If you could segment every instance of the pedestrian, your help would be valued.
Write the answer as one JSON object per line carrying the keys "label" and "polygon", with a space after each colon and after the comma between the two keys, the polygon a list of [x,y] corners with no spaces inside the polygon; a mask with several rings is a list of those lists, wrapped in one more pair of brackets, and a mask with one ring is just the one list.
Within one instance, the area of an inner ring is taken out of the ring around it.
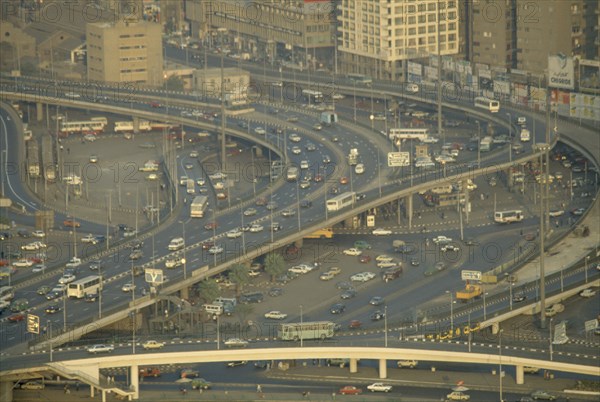
{"label": "pedestrian", "polygon": [[258,384],[257,387],[257,393],[262,393],[262,388],[260,384]]}
{"label": "pedestrian", "polygon": [[67,383],[66,385],[65,383],[64,389],[64,393],[66,394],[70,394],[70,390]]}
{"label": "pedestrian", "polygon": [[79,382],[76,382],[75,387],[77,392],[78,391],[79,391],[80,386]]}

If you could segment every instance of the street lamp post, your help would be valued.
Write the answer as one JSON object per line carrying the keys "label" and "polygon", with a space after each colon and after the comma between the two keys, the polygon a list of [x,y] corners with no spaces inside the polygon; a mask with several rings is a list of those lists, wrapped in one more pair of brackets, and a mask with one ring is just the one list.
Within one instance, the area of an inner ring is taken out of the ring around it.
{"label": "street lamp post", "polygon": [[585,283],[588,283],[588,261],[590,258],[590,256],[586,256],[585,261],[584,273],[585,277]]}
{"label": "street lamp post", "polygon": [[387,305],[385,305],[384,308],[384,344],[386,348],[388,345],[388,338],[387,319]]}
{"label": "street lamp post", "polygon": [[300,182],[296,181],[296,188],[297,202],[297,206],[298,224],[298,229],[300,232],[301,228],[301,212],[299,196],[299,183]]}
{"label": "street lamp post", "polygon": [[245,232],[243,231],[244,225],[244,220],[243,205],[240,198],[238,198],[238,202],[240,202],[240,212],[241,216],[242,236],[242,254],[245,255]]}
{"label": "street lamp post", "polygon": [[356,80],[353,80],[353,100],[354,104],[353,113],[353,119],[356,124],[357,119],[356,100]]}
{"label": "street lamp post", "polygon": [[369,117],[371,125],[371,131],[375,130],[374,129],[374,115],[372,112]]}
{"label": "street lamp post", "polygon": [[63,294],[63,331],[66,332],[67,330],[67,312],[66,305],[67,293],[67,289],[68,285],[64,287]]}
{"label": "street lamp post", "polygon": [[98,267],[100,279],[100,286],[98,289],[99,309],[99,318],[102,318],[102,292],[103,284],[102,271],[102,267],[100,263],[99,265],[99,269]]}
{"label": "street lamp post", "polygon": [[187,279],[187,267],[186,252],[186,248],[187,244],[186,240],[185,221],[182,221],[182,232],[184,241],[183,254],[183,266],[184,280]]}
{"label": "street lamp post", "polygon": [[509,162],[512,162],[512,118],[511,113],[507,112],[506,111],[506,116],[508,116],[509,120]]}
{"label": "street lamp post", "polygon": [[[550,318],[549,323],[549,348],[550,360],[553,361],[553,351],[552,332],[552,328],[553,318]],[[542,313],[544,313],[543,311]]]}
{"label": "street lamp post", "polygon": [[453,293],[450,291],[446,291],[447,295],[448,293],[450,297],[450,319],[451,329],[451,333],[454,334],[454,330],[453,311],[453,301],[454,303],[453,297]]}
{"label": "street lamp post", "polygon": [[509,299],[510,309],[512,312],[513,306],[513,299],[512,292],[513,284],[511,280],[511,283],[509,285]]}
{"label": "street lamp post", "polygon": [[300,307],[300,346],[303,347],[303,329],[302,331],[303,325],[303,305],[298,306]]}
{"label": "street lamp post", "polygon": [[503,329],[500,329],[499,334],[499,393],[500,401],[503,402],[503,381],[502,362],[502,342],[501,344]]}
{"label": "street lamp post", "polygon": [[486,292],[482,282],[482,287],[483,293],[482,291],[483,301],[483,310],[484,320],[488,319],[487,318],[486,307]]}
{"label": "street lamp post", "polygon": [[478,169],[481,168],[481,160],[480,143],[481,139],[480,137],[481,135],[480,124],[479,120],[476,120],[477,128],[477,142],[478,140],[477,147],[477,167]]}

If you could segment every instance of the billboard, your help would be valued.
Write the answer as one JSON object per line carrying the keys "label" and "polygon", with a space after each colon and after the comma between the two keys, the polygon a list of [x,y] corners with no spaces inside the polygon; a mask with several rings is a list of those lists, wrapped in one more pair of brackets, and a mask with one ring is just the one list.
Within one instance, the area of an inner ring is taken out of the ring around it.
{"label": "billboard", "polygon": [[556,54],[548,57],[549,87],[568,89],[574,89],[574,65],[572,57],[568,57],[562,54]]}

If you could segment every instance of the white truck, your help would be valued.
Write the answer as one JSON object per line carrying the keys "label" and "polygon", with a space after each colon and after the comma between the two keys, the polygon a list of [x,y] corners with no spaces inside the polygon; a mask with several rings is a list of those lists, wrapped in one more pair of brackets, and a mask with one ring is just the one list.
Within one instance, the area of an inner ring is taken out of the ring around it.
{"label": "white truck", "polygon": [[350,149],[350,151],[347,157],[348,163],[350,166],[354,166],[358,164],[359,160],[359,154],[358,149],[354,148],[352,149]]}

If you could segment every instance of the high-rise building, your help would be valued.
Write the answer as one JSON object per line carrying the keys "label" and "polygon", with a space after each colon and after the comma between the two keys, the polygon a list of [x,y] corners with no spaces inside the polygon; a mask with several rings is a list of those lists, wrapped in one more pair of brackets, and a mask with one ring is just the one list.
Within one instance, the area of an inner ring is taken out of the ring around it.
{"label": "high-rise building", "polygon": [[114,23],[91,23],[86,25],[87,57],[88,80],[110,82],[132,82],[155,86],[161,85],[163,81],[163,62],[162,29],[161,24],[143,22],[135,20],[130,21],[121,21]]}
{"label": "high-rise building", "polygon": [[312,63],[313,65],[326,64],[333,67],[332,53],[335,40],[335,8],[333,0],[257,0],[253,1],[227,0],[187,0],[185,14],[191,24],[192,36],[213,47],[219,47],[234,52],[247,52],[255,59],[263,59],[272,62],[278,59],[296,64]]}
{"label": "high-rise building", "polygon": [[511,68],[516,67],[516,25],[515,6],[516,0],[476,0],[471,2],[472,14],[472,38],[471,42],[472,50],[472,61],[478,63],[507,68]]}
{"label": "high-rise building", "polygon": [[338,50],[342,71],[346,73],[355,73],[368,75],[376,78],[398,80],[402,78],[405,61],[424,58],[434,55],[453,55],[459,53],[459,35],[458,0],[424,0],[420,1],[406,0],[341,0],[338,10],[338,28],[339,36]]}

